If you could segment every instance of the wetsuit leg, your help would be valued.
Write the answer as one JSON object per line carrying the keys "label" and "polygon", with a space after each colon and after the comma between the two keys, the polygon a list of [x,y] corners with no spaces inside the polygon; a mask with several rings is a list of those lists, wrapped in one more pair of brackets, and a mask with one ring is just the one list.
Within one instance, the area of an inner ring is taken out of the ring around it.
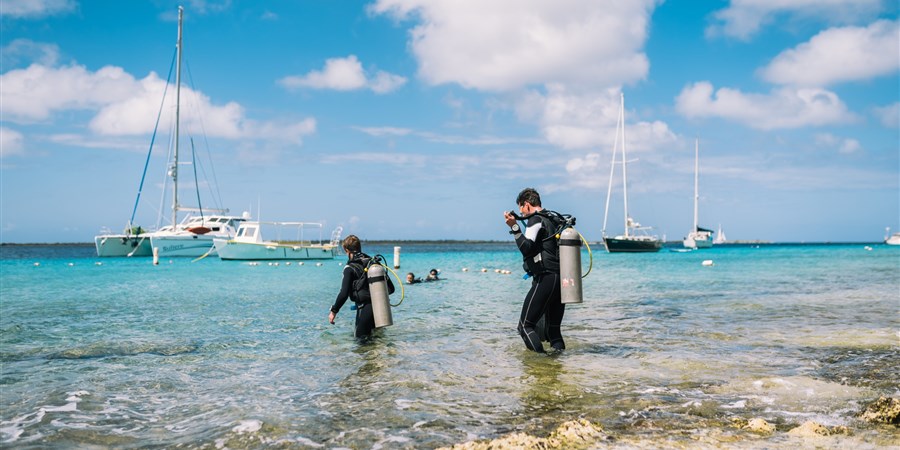
{"label": "wetsuit leg", "polygon": [[356,323],[355,336],[358,338],[362,338],[369,337],[375,327],[373,311],[371,303],[365,303],[363,304],[358,304],[356,315]]}
{"label": "wetsuit leg", "polygon": [[552,348],[556,350],[565,350],[565,344],[561,334],[561,324],[565,311],[565,304],[561,304],[561,291],[559,287],[559,279],[557,275],[553,274],[556,279],[556,281],[549,297],[545,313],[546,329],[548,339]]}
{"label": "wetsuit leg", "polygon": [[[524,341],[527,348],[536,352],[545,352],[540,337],[535,329],[536,324],[540,318],[545,312],[551,298],[556,290],[556,296],[559,297],[559,274],[546,273],[535,277],[532,286],[525,299],[519,321],[518,330]],[[561,315],[559,319],[561,322]]]}

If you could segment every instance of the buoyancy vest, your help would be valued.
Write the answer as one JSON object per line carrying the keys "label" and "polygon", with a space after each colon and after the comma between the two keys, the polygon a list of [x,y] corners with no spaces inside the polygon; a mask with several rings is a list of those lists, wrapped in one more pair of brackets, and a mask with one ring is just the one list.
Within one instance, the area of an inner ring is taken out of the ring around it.
{"label": "buoyancy vest", "polygon": [[523,255],[525,271],[534,275],[539,275],[543,273],[559,273],[560,270],[558,241],[555,236],[556,231],[561,228],[564,223],[554,215],[539,211],[528,218],[526,228],[540,223],[541,227],[538,234],[535,239],[535,243],[538,244],[539,251],[534,252],[530,255]]}
{"label": "buoyancy vest", "polygon": [[361,252],[354,254],[353,259],[349,260],[347,264],[354,272],[355,278],[352,283],[351,290],[349,296],[352,301],[356,303],[371,303],[371,299],[367,279],[366,269],[371,261],[371,257]]}

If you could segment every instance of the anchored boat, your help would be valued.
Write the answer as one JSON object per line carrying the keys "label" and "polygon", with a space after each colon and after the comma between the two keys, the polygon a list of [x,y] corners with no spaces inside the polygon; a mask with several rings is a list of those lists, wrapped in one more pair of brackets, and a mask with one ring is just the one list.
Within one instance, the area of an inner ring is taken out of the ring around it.
{"label": "anchored boat", "polygon": [[[628,211],[627,176],[627,163],[625,139],[624,94],[621,94],[621,101],[613,152],[602,234],[605,247],[609,253],[624,252],[632,253],[637,252],[658,252],[662,246],[662,241],[656,236],[651,233],[652,228],[644,226],[633,220]],[[612,187],[612,182],[616,165],[616,157],[621,137],[621,160],[624,204],[625,229],[624,234],[613,237],[607,237],[606,230]]]}
{"label": "anchored boat", "polygon": [[[343,227],[337,227],[333,232],[329,242],[323,242],[320,235],[324,224],[311,222],[280,222],[246,221],[241,223],[234,238],[230,239],[217,238],[213,240],[219,258],[223,260],[315,260],[332,259],[341,253],[340,240]],[[262,229],[265,224],[278,231],[296,229],[296,234],[292,240],[264,240],[262,236]],[[304,230],[311,228],[319,230],[320,236],[318,242],[305,239]]]}

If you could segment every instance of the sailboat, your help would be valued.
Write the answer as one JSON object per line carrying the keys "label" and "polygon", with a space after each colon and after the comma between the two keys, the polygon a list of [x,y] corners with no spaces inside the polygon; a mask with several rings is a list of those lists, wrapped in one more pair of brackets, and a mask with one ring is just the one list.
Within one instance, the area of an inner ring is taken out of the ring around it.
{"label": "sailboat", "polygon": [[[178,24],[178,35],[176,47],[176,77],[174,147],[172,162],[167,171],[167,175],[172,181],[172,196],[171,223],[154,231],[147,231],[140,227],[132,225],[139,202],[145,176],[142,178],[131,220],[123,234],[113,234],[107,231],[94,238],[98,256],[151,256],[155,250],[160,257],[183,256],[195,257],[214,252],[213,238],[230,238],[234,236],[240,223],[250,218],[246,212],[241,216],[224,215],[228,209],[191,208],[181,205],[178,200],[179,186],[178,181],[180,137],[181,76],[183,20],[183,7],[179,7]],[[189,213],[179,223],[178,216],[180,211]],[[151,152],[154,145],[151,139]],[[194,177],[196,182],[196,165]],[[145,164],[144,175],[147,169]]]}
{"label": "sailboat", "polygon": [[721,244],[725,244],[727,241],[727,239],[723,230],[721,224],[719,224],[715,239],[714,239],[713,243],[717,245]]}
{"label": "sailboat", "polygon": [[694,194],[694,206],[693,227],[688,236],[684,238],[683,243],[684,247],[694,249],[711,248],[713,243],[712,236],[712,230],[701,228],[698,223],[699,219],[698,209],[699,199],[699,139],[695,139],[695,161]]}
{"label": "sailboat", "polygon": [[[657,252],[662,248],[662,243],[657,236],[650,234],[651,227],[642,226],[631,217],[628,212],[627,179],[627,164],[625,132],[624,103],[624,94],[620,94],[621,104],[619,113],[612,157],[611,167],[602,234],[605,247],[609,253],[622,252]],[[606,228],[612,188],[612,182],[616,165],[616,155],[618,151],[618,141],[621,133],[621,155],[624,207],[625,227],[624,234],[613,237],[607,237]]]}

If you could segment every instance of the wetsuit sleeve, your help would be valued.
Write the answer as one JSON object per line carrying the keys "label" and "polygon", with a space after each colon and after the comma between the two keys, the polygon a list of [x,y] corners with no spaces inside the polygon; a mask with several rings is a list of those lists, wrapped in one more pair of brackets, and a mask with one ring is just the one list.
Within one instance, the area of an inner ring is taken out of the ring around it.
{"label": "wetsuit sleeve", "polygon": [[354,278],[354,271],[348,264],[344,268],[341,289],[337,296],[336,300],[331,308],[331,312],[337,314],[349,297],[351,291],[353,278]]}
{"label": "wetsuit sleeve", "polygon": [[542,250],[542,244],[538,238],[541,234],[542,221],[536,216],[532,216],[528,221],[525,232],[523,233],[516,233],[514,236],[518,248],[524,257],[531,257],[537,255]]}

